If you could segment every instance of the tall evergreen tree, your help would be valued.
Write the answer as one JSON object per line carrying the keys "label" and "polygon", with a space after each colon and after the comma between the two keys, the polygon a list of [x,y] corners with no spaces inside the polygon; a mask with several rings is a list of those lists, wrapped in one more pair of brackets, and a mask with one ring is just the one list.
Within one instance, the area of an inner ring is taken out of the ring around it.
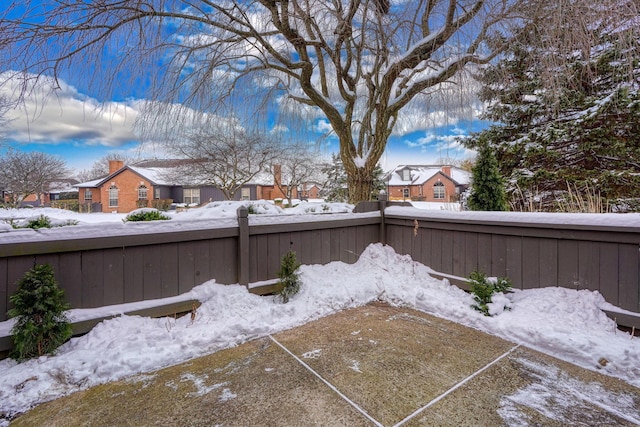
{"label": "tall evergreen tree", "polygon": [[[593,3],[592,9],[576,9],[588,23],[582,38],[562,39],[562,30],[536,26],[523,31],[518,39],[513,42],[505,58],[480,72],[479,79],[483,86],[480,97],[490,105],[485,118],[498,123],[469,139],[466,144],[474,148],[479,148],[484,140],[488,140],[495,151],[502,175],[508,179],[512,205],[535,195],[544,210],[556,209],[556,200],[565,196],[568,187],[582,191],[595,191],[611,203],[627,206],[640,199],[640,69],[640,33],[638,27],[619,17],[614,21],[598,12],[599,3]],[[579,25],[566,19],[565,26]]]}
{"label": "tall evergreen tree", "polygon": [[503,211],[507,210],[507,204],[504,183],[499,170],[497,161],[489,145],[485,143],[479,150],[477,160],[472,170],[473,175],[472,190],[467,202],[469,209],[477,211]]}

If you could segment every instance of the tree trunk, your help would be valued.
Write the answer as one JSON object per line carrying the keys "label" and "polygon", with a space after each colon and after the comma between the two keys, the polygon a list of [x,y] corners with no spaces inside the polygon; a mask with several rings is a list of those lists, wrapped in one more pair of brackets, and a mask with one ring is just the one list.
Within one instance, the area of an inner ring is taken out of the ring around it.
{"label": "tree trunk", "polygon": [[373,169],[368,167],[368,165],[362,168],[357,168],[354,164],[352,168],[346,167],[349,203],[356,204],[361,201],[370,201],[373,188]]}

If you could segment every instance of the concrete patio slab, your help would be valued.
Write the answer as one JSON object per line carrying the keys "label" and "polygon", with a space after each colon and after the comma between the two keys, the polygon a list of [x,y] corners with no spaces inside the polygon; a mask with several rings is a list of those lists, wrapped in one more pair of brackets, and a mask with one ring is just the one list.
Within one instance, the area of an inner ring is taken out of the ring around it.
{"label": "concrete patio slab", "polygon": [[11,426],[170,426],[498,426],[502,425],[587,426],[624,426],[640,424],[640,390],[626,383],[570,364],[476,330],[410,309],[372,304],[344,311],[287,331],[155,372],[96,387],[42,405],[15,420]]}

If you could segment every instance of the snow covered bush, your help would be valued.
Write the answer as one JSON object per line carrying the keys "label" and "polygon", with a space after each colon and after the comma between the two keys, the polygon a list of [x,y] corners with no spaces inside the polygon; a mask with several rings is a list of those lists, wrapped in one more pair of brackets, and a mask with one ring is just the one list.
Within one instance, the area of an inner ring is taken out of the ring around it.
{"label": "snow covered bush", "polygon": [[17,284],[18,288],[16,293],[9,298],[14,307],[8,311],[9,317],[16,318],[16,322],[11,331],[14,347],[10,356],[19,361],[52,353],[72,336],[71,327],[64,313],[68,306],[64,299],[64,291],[59,288],[52,268],[48,263],[43,265],[37,265],[27,272]]}
{"label": "snow covered bush", "polygon": [[133,211],[126,216],[123,220],[123,222],[133,221],[132,222],[144,221],[167,220],[172,219],[156,209],[150,208],[141,208]]}
{"label": "snow covered bush", "polygon": [[509,308],[510,301],[504,296],[504,292],[510,290],[512,286],[508,278],[487,278],[485,274],[477,271],[470,273],[469,279],[471,284],[471,292],[474,297],[475,303],[472,307],[487,316],[496,315]]}

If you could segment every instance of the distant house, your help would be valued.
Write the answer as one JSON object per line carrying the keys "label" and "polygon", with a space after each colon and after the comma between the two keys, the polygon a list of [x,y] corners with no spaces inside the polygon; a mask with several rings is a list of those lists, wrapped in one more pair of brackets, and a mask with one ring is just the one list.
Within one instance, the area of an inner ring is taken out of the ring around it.
{"label": "distant house", "polygon": [[389,200],[408,200],[434,202],[457,202],[460,194],[470,185],[471,173],[460,168],[443,165],[400,165],[386,175]]}
{"label": "distant house", "polygon": [[[285,191],[288,189],[288,185],[283,182],[282,171],[282,167],[279,165],[274,165],[273,170],[273,176],[264,176],[260,179],[265,182],[258,185],[258,189],[257,193],[259,199],[269,200],[280,199],[286,199]],[[316,199],[320,198],[319,194],[322,188],[320,184],[316,182],[305,182],[300,187],[292,189],[292,198],[299,199]],[[273,179],[273,184],[266,183],[268,179]]]}
{"label": "distant house", "polygon": [[[29,205],[30,206],[50,206],[51,202],[60,200],[62,193],[73,193],[77,191],[75,187],[78,183],[77,179],[69,178],[67,179],[61,179],[47,184],[43,192],[40,196],[40,198],[35,194],[31,194],[25,197],[21,202],[21,206]],[[4,193],[3,198],[4,200]]]}
{"label": "distant house", "polygon": [[[169,199],[174,203],[193,205],[225,199],[223,192],[214,186],[188,182],[188,178],[175,178],[176,174],[172,173],[184,160],[151,160],[143,161],[130,165],[124,165],[123,161],[109,160],[109,176],[91,181],[77,184],[79,201],[80,205],[91,205],[91,212],[111,212],[126,213],[141,207],[153,207],[153,200]],[[237,200],[252,200],[257,198],[259,189],[257,184],[248,184],[243,186],[236,196]]]}

